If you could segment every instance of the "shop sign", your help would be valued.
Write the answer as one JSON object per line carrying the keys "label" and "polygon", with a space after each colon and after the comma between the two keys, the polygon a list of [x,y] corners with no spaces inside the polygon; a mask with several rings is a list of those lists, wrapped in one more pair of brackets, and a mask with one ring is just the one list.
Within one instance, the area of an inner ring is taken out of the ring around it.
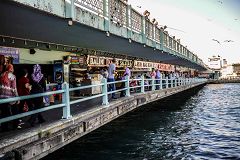
{"label": "shop sign", "polygon": [[19,64],[19,51],[20,53],[19,49],[15,48],[7,47],[0,47],[0,55],[4,55],[6,57],[13,57],[13,64]]}
{"label": "shop sign", "polygon": [[163,71],[174,71],[174,67],[173,66],[169,64],[165,64],[161,63],[159,66],[159,69]]}
{"label": "shop sign", "polygon": [[105,66],[106,65],[106,61],[104,57],[89,56],[88,59],[88,65],[93,66]]}
{"label": "shop sign", "polygon": [[134,61],[134,67],[137,68],[153,68],[154,67],[154,63],[150,62],[140,61]]}
{"label": "shop sign", "polygon": [[132,67],[133,61],[129,60],[124,60],[126,59],[122,60],[118,60],[118,66],[121,67],[127,66],[128,67]]}

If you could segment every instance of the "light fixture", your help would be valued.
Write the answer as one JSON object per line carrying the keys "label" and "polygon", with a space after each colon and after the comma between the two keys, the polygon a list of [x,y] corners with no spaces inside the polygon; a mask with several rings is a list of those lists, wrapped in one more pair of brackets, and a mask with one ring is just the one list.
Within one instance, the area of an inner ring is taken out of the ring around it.
{"label": "light fixture", "polygon": [[5,39],[6,38],[2,38],[2,42],[5,43],[6,42]]}
{"label": "light fixture", "polygon": [[68,21],[68,25],[71,26],[73,25],[73,20],[70,18]]}
{"label": "light fixture", "polygon": [[133,40],[129,39],[129,43],[133,42],[131,41]]}
{"label": "light fixture", "polygon": [[39,45],[37,42],[36,44],[37,48]]}
{"label": "light fixture", "polygon": [[16,43],[14,42],[16,41],[12,40],[12,44]]}
{"label": "light fixture", "polygon": [[106,34],[109,38],[110,34],[107,30]]}
{"label": "light fixture", "polygon": [[36,52],[34,48],[31,48],[30,50],[30,54],[35,54]]}
{"label": "light fixture", "polygon": [[27,41],[25,39],[24,44],[25,45],[27,45]]}
{"label": "light fixture", "polygon": [[144,47],[146,47],[145,43],[143,46]]}

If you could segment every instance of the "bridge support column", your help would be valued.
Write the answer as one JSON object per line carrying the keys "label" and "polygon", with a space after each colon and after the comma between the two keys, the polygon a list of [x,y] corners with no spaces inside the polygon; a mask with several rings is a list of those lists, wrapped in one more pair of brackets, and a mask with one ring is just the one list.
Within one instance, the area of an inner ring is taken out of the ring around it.
{"label": "bridge support column", "polygon": [[127,24],[127,38],[131,40],[132,38],[132,29],[131,18],[132,12],[131,14],[132,9],[131,5],[128,5],[127,8],[126,16],[127,22],[126,26]]}
{"label": "bridge support column", "polygon": [[109,7],[109,1],[107,0],[103,0],[103,9],[104,23],[104,30],[107,32],[111,31],[110,30],[110,13],[109,15],[110,7],[109,9],[110,5]]}
{"label": "bridge support column", "polygon": [[141,32],[142,36],[142,44],[146,44],[146,40],[145,27],[145,18],[146,17],[142,16],[142,21],[141,22],[142,28],[141,26],[142,30],[142,34]]}

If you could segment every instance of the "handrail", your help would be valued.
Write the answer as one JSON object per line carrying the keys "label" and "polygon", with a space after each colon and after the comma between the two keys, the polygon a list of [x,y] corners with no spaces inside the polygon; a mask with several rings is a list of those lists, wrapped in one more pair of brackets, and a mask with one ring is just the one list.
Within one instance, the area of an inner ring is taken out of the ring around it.
{"label": "handrail", "polygon": [[28,99],[41,97],[46,96],[47,96],[55,94],[59,94],[64,93],[64,90],[60,90],[56,91],[52,91],[43,93],[34,94],[26,96],[13,97],[13,98],[0,99],[0,104],[13,102],[18,101],[24,100]]}
{"label": "handrail", "polygon": [[[7,117],[3,118],[0,119],[0,124],[6,122],[35,114],[58,108],[63,108],[63,119],[67,119],[71,118],[71,109],[70,111],[71,106],[70,105],[101,97],[102,97],[103,105],[108,105],[108,95],[119,92],[125,92],[126,96],[130,96],[130,89],[141,88],[140,92],[142,93],[146,92],[145,87],[150,86],[152,91],[157,90],[155,89],[160,90],[175,87],[185,85],[190,85],[196,83],[205,82],[206,80],[207,79],[187,78],[181,78],[177,79],[173,78],[169,79],[167,78],[153,79],[155,78],[145,79],[142,75],[141,79],[130,79],[127,75],[125,80],[122,80],[113,82],[109,82],[104,78],[102,82],[99,84],[90,85],[72,88],[69,88],[69,84],[65,82],[65,83],[62,84],[62,89],[60,90],[36,94],[25,96],[16,97],[5,99],[0,99],[0,104],[13,102],[30,99],[40,97],[49,96],[55,94],[62,94],[63,100],[60,104],[52,105],[39,109]],[[90,96],[75,100],[71,100],[69,93],[73,91],[80,90],[88,88],[92,88],[94,87],[102,87],[102,92],[99,94]],[[112,84],[121,83],[123,82],[125,83],[125,87],[115,90],[111,91],[107,91],[108,86]],[[140,85],[132,86],[129,85],[131,81],[136,80],[140,82]],[[151,81],[151,83],[149,84],[144,84],[144,81]]]}

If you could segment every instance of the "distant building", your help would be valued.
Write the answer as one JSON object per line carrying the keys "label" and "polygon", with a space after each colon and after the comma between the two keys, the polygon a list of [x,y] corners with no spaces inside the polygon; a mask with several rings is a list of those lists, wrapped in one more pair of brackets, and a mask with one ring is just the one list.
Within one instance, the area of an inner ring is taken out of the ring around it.
{"label": "distant building", "polygon": [[208,65],[210,69],[219,70],[221,69],[223,65],[222,64],[222,60],[221,56],[217,55],[219,56],[213,56],[210,58],[208,58]]}
{"label": "distant building", "polygon": [[208,58],[208,64],[209,68],[213,71],[213,75],[212,78],[217,79],[221,76],[221,70],[223,66],[223,64],[221,56],[217,55],[219,56],[213,56],[210,58]]}
{"label": "distant building", "polygon": [[236,64],[231,65],[233,66],[233,73],[237,76],[239,77],[240,75],[240,63]]}
{"label": "distant building", "polygon": [[222,62],[222,67],[224,68],[228,66],[228,64],[226,59],[223,59]]}
{"label": "distant building", "polygon": [[221,78],[228,78],[234,76],[233,73],[233,65],[228,65],[224,67],[221,69]]}
{"label": "distant building", "polygon": [[227,66],[222,68],[221,71],[221,78],[233,78],[240,77],[240,63],[236,64],[228,65]]}

